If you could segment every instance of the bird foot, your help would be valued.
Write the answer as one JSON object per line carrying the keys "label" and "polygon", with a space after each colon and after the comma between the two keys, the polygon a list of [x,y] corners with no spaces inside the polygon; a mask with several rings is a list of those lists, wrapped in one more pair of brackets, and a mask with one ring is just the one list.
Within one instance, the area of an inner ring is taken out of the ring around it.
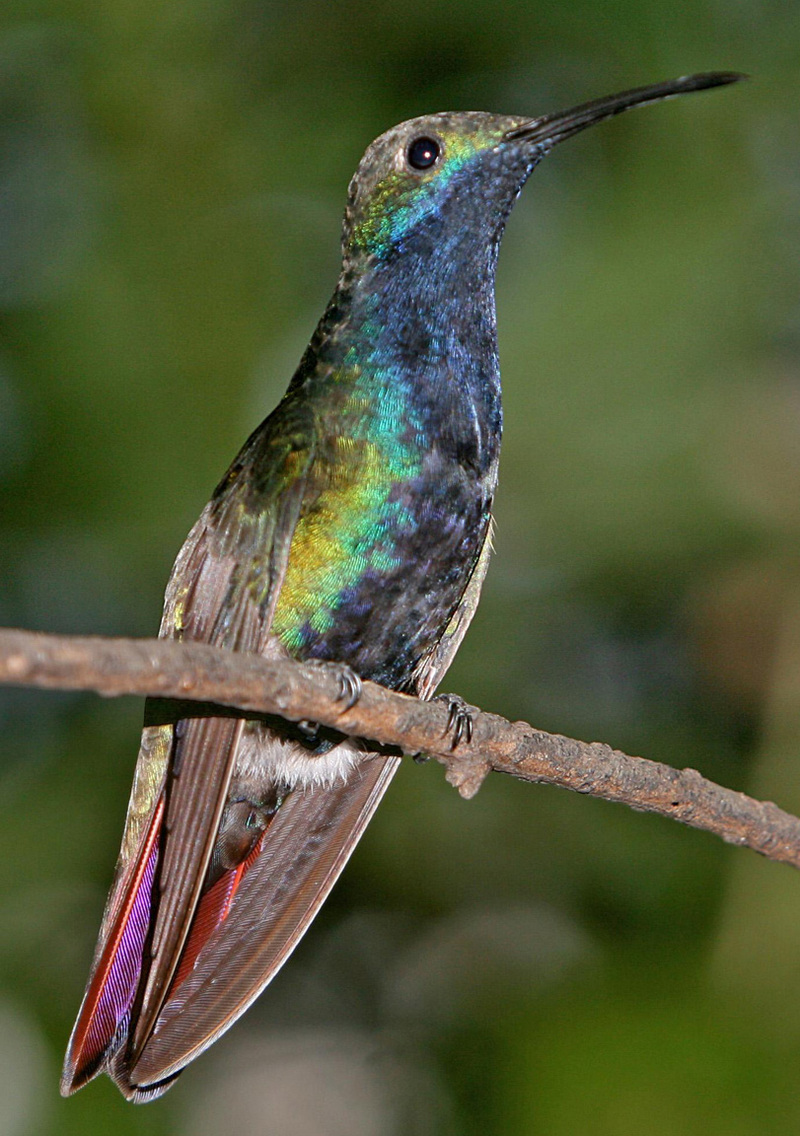
{"label": "bird foot", "polygon": [[320,659],[312,659],[307,661],[308,665],[316,667],[322,670],[338,680],[339,687],[336,700],[345,703],[343,710],[349,710],[358,702],[362,692],[362,681],[355,671],[346,664]]}
{"label": "bird foot", "polygon": [[448,721],[444,732],[445,736],[452,733],[451,750],[455,750],[462,740],[468,743],[472,740],[473,730],[473,715],[468,705],[460,696],[453,694],[441,694],[432,699],[448,706],[449,710]]}

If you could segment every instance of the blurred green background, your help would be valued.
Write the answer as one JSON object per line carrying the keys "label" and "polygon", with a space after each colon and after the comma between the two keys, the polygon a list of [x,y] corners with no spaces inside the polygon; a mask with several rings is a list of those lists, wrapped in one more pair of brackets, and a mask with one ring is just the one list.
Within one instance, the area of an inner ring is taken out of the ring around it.
{"label": "blurred green background", "polygon": [[[167,573],[181,541],[237,447],[280,396],[335,282],[344,189],[366,143],[397,120],[437,109],[479,109],[535,115],[637,84],[712,67],[752,72],[751,83],[642,110],[569,141],[536,172],[511,220],[500,259],[498,305],[507,420],[495,555],[480,611],[445,687],[507,716],[667,761],[800,810],[800,109],[800,6],[773,0],[510,2],[500,8],[472,0],[284,4],[248,0],[4,0],[0,35],[0,623],[63,633],[154,634]],[[105,1078],[66,1103],[56,1096],[61,1055],[79,1002],[120,835],[142,711],[136,700],[0,691],[0,1132],[5,1136],[253,1133],[266,1135],[764,1136],[800,1127],[800,880],[794,872],[676,825],[596,801],[493,777],[471,804],[459,800],[437,766],[405,765],[336,890],[294,957],[255,1008],[156,1105],[128,1106]]]}

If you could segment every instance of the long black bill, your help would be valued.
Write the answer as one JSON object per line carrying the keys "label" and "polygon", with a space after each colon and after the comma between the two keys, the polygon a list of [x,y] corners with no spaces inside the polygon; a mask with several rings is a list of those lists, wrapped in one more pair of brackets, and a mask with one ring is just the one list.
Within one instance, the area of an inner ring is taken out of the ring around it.
{"label": "long black bill", "polygon": [[505,135],[506,141],[523,140],[535,145],[552,146],[593,124],[637,106],[641,106],[687,93],[737,82],[748,76],[735,72],[709,72],[682,77],[652,85],[633,89],[587,102],[569,110],[533,119],[514,128]]}

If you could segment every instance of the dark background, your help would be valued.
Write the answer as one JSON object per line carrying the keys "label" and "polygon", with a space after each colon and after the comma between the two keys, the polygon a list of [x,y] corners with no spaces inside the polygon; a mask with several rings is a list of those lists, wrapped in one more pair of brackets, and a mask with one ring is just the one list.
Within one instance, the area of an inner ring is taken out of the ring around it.
{"label": "dark background", "polygon": [[[684,767],[800,810],[800,307],[799,5],[771,0],[479,3],[472,0],[281,4],[239,0],[3,0],[0,44],[0,623],[59,632],[152,635],[171,559],[229,459],[283,391],[335,281],[345,186],[367,142],[401,118],[448,108],[537,115],[616,90],[696,70],[745,69],[750,83],[644,109],[566,143],[535,174],[510,222],[499,265],[498,304],[507,419],[495,555],[479,614],[445,685],[487,709]],[[142,711],[138,702],[6,690],[0,694],[0,1132],[14,1136],[249,1133],[330,1136],[529,1136],[769,1136],[800,1126],[800,882],[793,872],[679,826],[607,804],[493,776],[471,804],[446,787],[440,767],[404,765],[340,884],[292,960],[249,1015],[156,1105],[128,1106],[105,1079],[65,1103],[56,1096],[61,1057],[81,994],[121,831]]]}

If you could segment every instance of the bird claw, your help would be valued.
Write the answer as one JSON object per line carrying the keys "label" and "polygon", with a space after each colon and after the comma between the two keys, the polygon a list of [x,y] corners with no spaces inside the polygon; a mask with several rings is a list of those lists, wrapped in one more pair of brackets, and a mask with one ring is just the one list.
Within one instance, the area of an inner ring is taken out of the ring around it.
{"label": "bird claw", "polygon": [[462,740],[469,744],[473,735],[473,718],[472,713],[466,702],[459,695],[449,694],[440,694],[434,700],[446,704],[449,708],[448,720],[444,732],[444,736],[452,732],[451,750],[455,750]]}
{"label": "bird claw", "polygon": [[337,678],[339,686],[336,701],[344,703],[344,711],[350,710],[359,701],[362,691],[362,680],[352,668],[345,664],[326,660],[312,659],[308,663],[323,670]]}
{"label": "bird claw", "polygon": [[359,701],[362,691],[362,683],[360,677],[349,667],[343,665],[339,673],[340,691],[338,700],[345,703],[345,709],[349,710]]}

